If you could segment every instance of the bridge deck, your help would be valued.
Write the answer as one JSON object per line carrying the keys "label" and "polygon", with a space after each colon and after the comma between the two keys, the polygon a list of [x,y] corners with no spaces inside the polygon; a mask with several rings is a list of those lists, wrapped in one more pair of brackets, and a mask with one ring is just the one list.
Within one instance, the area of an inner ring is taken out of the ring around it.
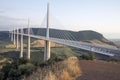
{"label": "bridge deck", "polygon": [[[120,56],[120,51],[117,47],[111,46],[107,46],[96,44],[87,43],[78,41],[67,40],[63,39],[53,38],[50,37],[49,39],[44,36],[32,35],[30,35],[31,37],[44,40],[49,40],[49,41],[61,44],[69,46],[78,48],[90,51],[98,53],[109,56],[113,57],[114,56]],[[21,35],[27,36],[29,35],[27,34],[23,34]],[[22,33],[18,33],[20,36],[21,34]]]}

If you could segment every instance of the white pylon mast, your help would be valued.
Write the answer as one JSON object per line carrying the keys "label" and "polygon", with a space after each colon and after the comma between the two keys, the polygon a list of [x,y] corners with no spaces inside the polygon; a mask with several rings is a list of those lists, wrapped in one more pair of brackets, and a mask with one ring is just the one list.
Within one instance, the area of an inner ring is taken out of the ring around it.
{"label": "white pylon mast", "polygon": [[18,27],[17,29],[17,40],[16,47],[17,51],[19,47],[19,38],[18,31]]}
{"label": "white pylon mast", "polygon": [[46,37],[47,41],[46,39],[45,44],[44,57],[44,61],[48,60],[49,58],[50,60],[50,47],[49,34],[49,2],[47,5],[47,24],[46,33]]}
{"label": "white pylon mast", "polygon": [[11,32],[13,32],[9,30],[8,33],[9,39],[11,36]]}
{"label": "white pylon mast", "polygon": [[21,42],[20,47],[21,45],[20,54],[20,58],[23,58],[23,28],[21,28]]}
{"label": "white pylon mast", "polygon": [[27,52],[27,59],[30,59],[30,30],[29,19],[28,20],[28,40],[27,49],[28,47]]}
{"label": "white pylon mast", "polygon": [[15,46],[16,44],[16,40],[15,29],[13,31],[14,36],[13,34],[14,38],[13,42]]}
{"label": "white pylon mast", "polygon": [[9,37],[11,37],[11,41],[13,42],[13,31],[9,31]]}
{"label": "white pylon mast", "polygon": [[49,2],[47,5],[47,29],[46,34],[46,38],[49,39]]}

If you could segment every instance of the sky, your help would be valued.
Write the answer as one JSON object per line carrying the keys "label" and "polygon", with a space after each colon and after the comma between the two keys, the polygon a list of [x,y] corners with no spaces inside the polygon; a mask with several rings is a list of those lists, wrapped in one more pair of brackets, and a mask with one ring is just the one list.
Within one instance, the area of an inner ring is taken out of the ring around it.
{"label": "sky", "polygon": [[28,18],[30,19],[30,23],[31,27],[40,27],[46,23],[46,14],[47,2],[49,1],[50,3],[50,18],[51,28],[63,29],[75,31],[88,30],[93,30],[101,33],[106,37],[110,39],[114,38],[115,39],[120,39],[120,0],[4,0],[0,0],[0,31],[6,30],[10,30],[17,27],[20,28],[21,26],[26,27]]}

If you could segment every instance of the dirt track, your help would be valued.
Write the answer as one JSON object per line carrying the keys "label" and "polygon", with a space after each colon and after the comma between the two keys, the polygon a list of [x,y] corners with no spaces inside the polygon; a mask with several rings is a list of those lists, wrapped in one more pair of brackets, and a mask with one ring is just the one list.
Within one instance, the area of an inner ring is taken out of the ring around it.
{"label": "dirt track", "polygon": [[80,62],[80,66],[82,71],[82,75],[76,79],[79,80],[120,80],[120,62],[119,64],[117,63],[116,65],[116,63],[101,61],[91,61],[81,60]]}

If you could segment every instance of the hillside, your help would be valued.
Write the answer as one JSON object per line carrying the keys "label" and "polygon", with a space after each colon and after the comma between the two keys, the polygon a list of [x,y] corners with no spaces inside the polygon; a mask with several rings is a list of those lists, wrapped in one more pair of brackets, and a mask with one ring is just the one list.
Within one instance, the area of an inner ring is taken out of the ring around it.
{"label": "hillside", "polygon": [[0,42],[3,41],[10,41],[8,40],[9,38],[8,31],[0,31]]}
{"label": "hillside", "polygon": [[[51,59],[47,62],[43,64],[42,65],[44,52],[43,45],[44,47],[44,41],[35,39],[35,41],[32,37],[31,44],[31,58],[30,63],[25,60],[25,61],[18,60],[19,54],[20,53],[19,50],[15,50],[14,48],[15,47],[10,44],[12,43],[7,41],[9,38],[8,32],[0,32],[0,41],[1,39],[0,46],[0,55],[6,58],[9,58],[16,62],[14,62],[9,64],[5,63],[5,65],[1,65],[2,68],[2,66],[5,67],[0,70],[0,80],[3,80],[3,78],[5,78],[4,80],[10,79],[11,80],[22,80],[22,78],[25,78],[25,80],[31,80],[35,79],[46,80],[58,80],[56,79],[63,80],[75,80],[76,77],[77,79],[77,80],[81,79],[82,80],[86,79],[86,77],[90,77],[92,76],[86,75],[84,68],[86,69],[88,68],[89,64],[84,66],[80,61],[80,64],[78,59],[73,57],[74,56],[79,56],[79,58],[80,60],[84,58],[80,57],[81,54],[87,54],[92,52],[82,50],[78,50],[74,48],[68,47],[53,43],[51,43]],[[97,43],[107,45],[114,44],[108,40],[104,38],[102,34],[92,31],[81,31],[77,32],[60,30],[50,29],[50,37],[52,34],[52,37],[59,37],[55,34],[59,33],[63,33],[66,32],[72,34],[77,41],[82,41],[95,44]],[[33,29],[33,33],[37,35],[37,31],[41,32],[38,34],[43,35],[45,35],[45,29]],[[24,57],[26,54],[26,45],[24,44]],[[111,75],[109,71],[101,71],[106,73],[104,74],[106,75],[107,73]],[[94,75],[96,72],[96,69],[100,67],[95,67],[95,71],[92,72]],[[95,59],[100,59],[105,57],[98,56],[102,58],[95,57],[97,58]],[[24,43],[27,41],[25,37],[24,39]],[[89,71],[87,72],[88,74],[92,71],[87,70]],[[102,80],[107,79],[103,77]],[[101,73],[97,73],[98,76]],[[71,64],[71,66],[70,63],[74,63],[76,64]],[[61,62],[56,62],[58,61],[63,61]],[[100,64],[101,66],[105,64]],[[67,62],[69,65],[66,65]],[[96,63],[92,64],[95,65],[96,65]],[[110,66],[113,65],[115,64],[111,64]],[[16,67],[12,66],[15,65],[16,65]],[[56,45],[58,46],[60,47],[56,47]],[[117,77],[115,76],[113,75],[113,77]],[[70,57],[71,59],[69,62]],[[20,64],[17,63],[20,62]],[[110,65],[106,66],[108,67]],[[99,69],[102,70],[102,68]],[[93,77],[94,76],[93,74],[92,79]],[[105,58],[107,59],[106,56]],[[3,59],[2,62],[4,61]],[[94,67],[90,68],[91,69]],[[73,58],[71,58],[72,56]],[[67,59],[68,57],[68,61]],[[76,62],[77,60],[78,62]],[[97,65],[99,65],[98,63]],[[111,69],[113,69],[112,67]],[[118,77],[117,79],[119,79]],[[25,32],[25,29],[24,30]],[[9,43],[6,43],[7,42]]]}
{"label": "hillside", "polygon": [[120,48],[120,42],[114,42],[117,46],[118,47]]}
{"label": "hillside", "polygon": [[120,48],[120,39],[111,39],[111,41],[113,41],[117,46],[118,47]]}
{"label": "hillside", "polygon": [[[45,43],[44,44],[44,40],[36,40],[32,42],[31,45],[33,47],[44,47]],[[50,45],[52,47],[62,47],[62,45],[60,44],[55,43],[51,42]]]}
{"label": "hillside", "polygon": [[[102,44],[107,45],[116,45],[114,43],[108,40],[101,34],[97,32],[89,30],[83,31],[77,31],[79,32],[72,31],[64,30],[50,29],[50,37],[59,38],[59,37],[65,39],[63,38],[67,38],[64,36],[69,36],[68,39],[72,38],[73,39],[77,41],[82,41],[90,43],[95,43],[100,44],[104,45]],[[32,28],[31,30],[31,34],[39,35],[44,36],[45,36],[45,32],[46,32],[45,28]],[[0,32],[0,40],[4,41],[8,40],[9,37],[8,32]],[[24,30],[25,34],[27,31],[25,28]],[[59,35],[61,36],[58,36]]]}

